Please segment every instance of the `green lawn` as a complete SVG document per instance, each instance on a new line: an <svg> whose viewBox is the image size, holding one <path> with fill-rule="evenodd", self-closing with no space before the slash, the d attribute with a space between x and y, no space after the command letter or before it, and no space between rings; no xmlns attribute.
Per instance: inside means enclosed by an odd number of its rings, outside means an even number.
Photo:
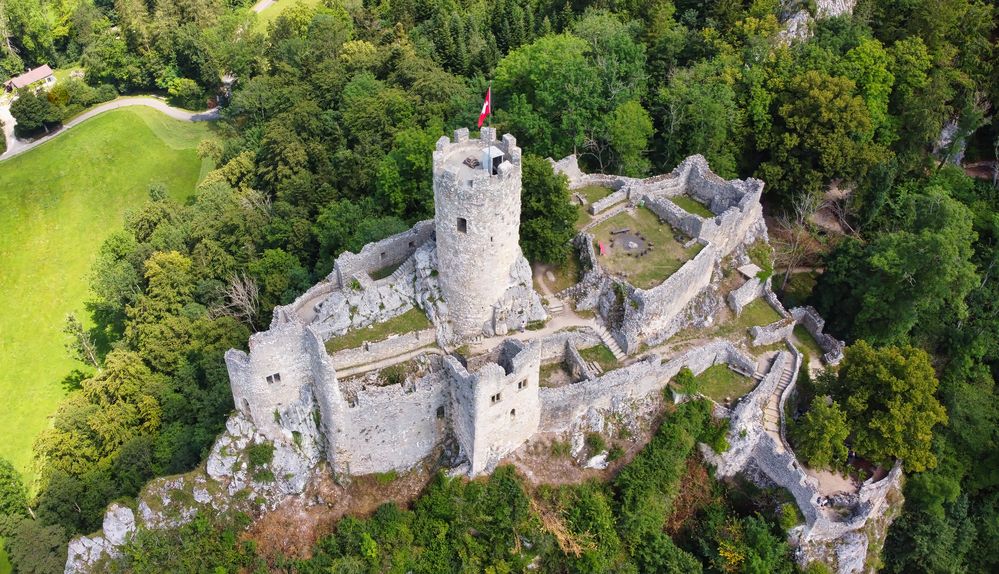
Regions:
<svg viewBox="0 0 999 574"><path fill-rule="evenodd" d="M602 267L611 273L623 276L634 286L647 289L658 285L671 275L703 248L699 243L685 249L675 236L675 232L671 226L659 220L658 216L648 209L643 207L630 212L622 212L606 220L592 229L595 240L605 246L608 255L601 256L597 247L598 259ZM652 251L638 258L623 248L622 235L611 233L620 229L629 229L631 233L640 233L652 246ZM615 244L611 245L613 239Z"/></svg>
<svg viewBox="0 0 999 574"><path fill-rule="evenodd" d="M721 363L711 366L696 377L700 391L704 395L717 402L725 402L727 398L736 399L750 392L754 386L754 380L734 371L726 364Z"/></svg>
<svg viewBox="0 0 999 574"><path fill-rule="evenodd" d="M595 185L591 185L570 191L574 194L577 193L583 196L587 200L587 205L580 205L574 202L577 210L577 217L575 226L577 231L592 221L592 217L588 211L590 204L611 194L615 191L608 187Z"/></svg>
<svg viewBox="0 0 999 574"><path fill-rule="evenodd" d="M326 349L331 354L341 350L358 347L366 341L375 342L382 340L393 334L402 334L425 329L431 327L431 323L424 312L415 307L406 312L381 323L376 323L370 326L349 331L342 336L334 337L326 342Z"/></svg>
<svg viewBox="0 0 999 574"><path fill-rule="evenodd" d="M74 312L85 319L84 303L88 295L88 274L98 248L108 234L121 227L124 211L145 202L149 183L164 182L174 198L190 196L204 168L193 147L212 132L208 125L179 122L150 109L136 107L109 112L90 120L27 153L0 163L0 226L6 231L0 238L0 312L0 391L6 402L0 413L0 455L10 460L30 480L31 445L64 394L60 381L78 364L71 360L64 349L65 338L61 331L67 313Z"/></svg>
<svg viewBox="0 0 999 574"><path fill-rule="evenodd" d="M800 351L807 352L813 358L821 358L824 353L816 340L803 325L797 324L793 329L793 337L798 345Z"/></svg>
<svg viewBox="0 0 999 574"><path fill-rule="evenodd" d="M669 200L682 209L687 212L707 219L714 218L715 214L708 209L705 205L694 199L686 195L679 195L668 198Z"/></svg>
<svg viewBox="0 0 999 574"><path fill-rule="evenodd" d="M595 362L605 371L614 369L618 366L618 362L612 351L605 344L601 344L596 346L585 349L579 350L581 357L588 362Z"/></svg>
<svg viewBox="0 0 999 574"><path fill-rule="evenodd" d="M273 21L277 19L279 15L289 8L297 4L303 4L307 6L314 6L320 4L320 0L278 0L257 15L257 26L262 31L267 31L269 24Z"/></svg>

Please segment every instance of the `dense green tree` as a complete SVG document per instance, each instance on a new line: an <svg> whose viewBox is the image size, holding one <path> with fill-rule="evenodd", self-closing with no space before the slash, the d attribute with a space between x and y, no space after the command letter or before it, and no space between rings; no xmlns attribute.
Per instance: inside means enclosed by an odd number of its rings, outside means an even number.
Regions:
<svg viewBox="0 0 999 574"><path fill-rule="evenodd" d="M651 165L649 160L645 156L653 130L652 120L648 113L639 102L634 100L623 103L611 112L607 119L606 129L608 142L613 152L616 167L615 171L624 175L639 177L646 175Z"/></svg>
<svg viewBox="0 0 999 574"><path fill-rule="evenodd" d="M392 149L382 160L377 173L376 189L378 198L385 206L386 211L399 218L415 221L433 216L432 162L432 154L436 140L440 135L440 129L423 130L410 128L396 134Z"/></svg>
<svg viewBox="0 0 999 574"><path fill-rule="evenodd" d="M0 457L0 515L15 516L26 514L27 508L26 492L20 475L10 462ZM7 535L4 531L0 529L0 537Z"/></svg>
<svg viewBox="0 0 999 574"><path fill-rule="evenodd" d="M297 257L280 249L267 249L259 259L250 264L248 270L257 280L260 287L260 301L264 316L269 316L275 306L290 303L297 294L308 288L309 274L301 264Z"/></svg>
<svg viewBox="0 0 999 574"><path fill-rule="evenodd" d="M773 101L774 126L772 134L761 134L757 141L768 158L759 166L758 175L786 202L799 193L818 193L826 182L836 178L853 179L864 177L873 164L885 158L886 150L873 141L874 129L868 108L851 79L833 76L821 71L811 70L787 79L786 87L777 92Z"/></svg>
<svg viewBox="0 0 999 574"><path fill-rule="evenodd" d="M60 108L50 102L45 91L36 92L28 88L23 88L17 92L16 98L10 105L10 112L16 121L15 130L18 136L31 135L43 130L47 133L51 127L58 125L62 119L62 114Z"/></svg>
<svg viewBox="0 0 999 574"><path fill-rule="evenodd" d="M668 84L659 90L654 97L654 110L658 131L662 137L662 167L670 169L688 156L696 153L704 155L715 172L724 177L733 177L736 173L738 144L735 137L743 121L742 112L737 105L734 87L723 75L719 61L701 62L693 67L678 70L670 76Z"/></svg>
<svg viewBox="0 0 999 574"><path fill-rule="evenodd" d="M862 340L847 348L835 382L831 389L833 396L843 407L851 432L854 450L860 455L883 465L890 465L894 459L901 459L907 468L916 472L935 467L938 461L931 449L933 427L947 422L946 411L935 396L939 384L927 352L909 346L874 348Z"/></svg>
<svg viewBox="0 0 999 574"><path fill-rule="evenodd" d="M811 468L822 469L834 468L845 463L848 455L846 440L850 432L845 413L835 401L829 402L825 397L819 396L814 398L807 413L794 423L791 429L791 436L794 442L795 451Z"/></svg>
<svg viewBox="0 0 999 574"><path fill-rule="evenodd" d="M550 163L546 160L531 154L525 154L522 158L522 186L520 232L520 243L526 257L531 261L558 265L564 262L571 252L570 240L575 233L576 210L571 203L567 180L564 175L555 174Z"/></svg>
<svg viewBox="0 0 999 574"><path fill-rule="evenodd" d="M37 520L30 518L21 518L14 527L16 533L5 542L6 549L11 562L16 565L16 573L21 574L57 574L64 571L65 567L67 548L67 541L65 532L58 526L44 524Z"/></svg>

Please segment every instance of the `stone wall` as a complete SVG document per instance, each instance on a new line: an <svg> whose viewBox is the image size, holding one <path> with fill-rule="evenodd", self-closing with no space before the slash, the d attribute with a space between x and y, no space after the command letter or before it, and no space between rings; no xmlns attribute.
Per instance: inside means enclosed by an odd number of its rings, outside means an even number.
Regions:
<svg viewBox="0 0 999 574"><path fill-rule="evenodd" d="M728 296L727 302L735 313L737 317L740 316L742 311L748 304L762 296L764 289L764 284L758 278L754 277L745 281L742 286L731 291Z"/></svg>
<svg viewBox="0 0 999 574"><path fill-rule="evenodd" d="M765 326L755 326L750 328L750 337L754 346L770 345L781 341L791 336L795 323L793 318L784 318Z"/></svg>
<svg viewBox="0 0 999 574"><path fill-rule="evenodd" d="M620 333L623 340L622 349L627 353L635 352L642 341L650 337L663 339L673 334L682 327L681 313L694 298L704 289L710 285L715 265L719 259L719 254L713 245L709 244L662 283L651 289L634 289L630 299L624 303L624 320Z"/></svg>
<svg viewBox="0 0 999 574"><path fill-rule="evenodd" d="M804 327L812 336L824 352L822 359L826 364L835 365L842 359L845 343L823 332L824 326L824 320L815 309L809 306L793 308L790 312L796 322Z"/></svg>
<svg viewBox="0 0 999 574"><path fill-rule="evenodd" d="M336 260L330 278L335 278L339 286L345 287L349 285L356 274L361 273L371 275L380 270L401 264L413 254L419 246L432 238L434 231L433 220L427 220L416 223L410 230L389 237L380 241L365 245L358 254L347 251L341 254Z"/></svg>
<svg viewBox="0 0 999 574"><path fill-rule="evenodd" d="M491 470L503 456L516 449L537 432L541 413L539 394L540 347L536 345L525 346L518 341L508 339L502 346L500 363L489 363L472 374L452 356L445 357L444 364L454 382L452 396L452 414L455 436L469 461L472 476Z"/></svg>
<svg viewBox="0 0 999 574"><path fill-rule="evenodd" d="M741 371L752 373L755 369L755 361L739 351L729 341L717 340L686 352L667 362L654 355L625 367L608 372L597 378L556 388L542 388L539 393L542 407L540 429L545 432L566 432L591 409L610 410L617 403L642 399L651 393L660 392L672 378L686 365L697 375L711 366L720 363L728 364Z"/></svg>
<svg viewBox="0 0 999 574"><path fill-rule="evenodd" d="M590 204L588 211L590 214L595 215L617 204L627 200L627 192L624 190L618 190Z"/></svg>
<svg viewBox="0 0 999 574"><path fill-rule="evenodd" d="M346 349L333 353L331 358L334 368L339 369L369 364L399 356L426 346L436 344L436 332L432 327L425 330L396 335L382 341L374 342L365 342L362 346L350 349Z"/></svg>
<svg viewBox="0 0 999 574"><path fill-rule="evenodd" d="M336 428L338 448L336 466L343 472L355 475L409 469L428 457L442 441L446 424L446 411L450 396L450 379L445 371L429 374L416 381L393 385L365 387L358 391L355 398L344 411L345 419L337 421Z"/></svg>
<svg viewBox="0 0 999 574"><path fill-rule="evenodd" d="M672 227L680 231L689 237L695 238L700 236L705 220L699 216L690 213L684 210L671 201L666 197L646 196L645 206L655 213L659 218L667 223Z"/></svg>

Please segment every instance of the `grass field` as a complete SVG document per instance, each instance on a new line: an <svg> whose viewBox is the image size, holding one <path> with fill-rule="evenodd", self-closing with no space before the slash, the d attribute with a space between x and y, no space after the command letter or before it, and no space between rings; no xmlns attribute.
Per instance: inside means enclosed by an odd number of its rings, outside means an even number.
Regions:
<svg viewBox="0 0 999 574"><path fill-rule="evenodd" d="M682 209L692 214L708 219L714 218L715 214L708 209L705 205L694 199L686 195L679 195L668 198L669 200Z"/></svg>
<svg viewBox="0 0 999 574"><path fill-rule="evenodd" d="M29 152L0 163L0 227L6 231L0 237L0 341L0 394L6 402L0 413L0 456L7 458L31 481L31 445L64 394L61 381L72 368L80 367L66 354L62 329L67 312L76 312L81 319L85 319L84 303L88 296L87 276L100 244L108 234L121 227L125 210L139 206L146 198L149 184L163 181L174 198L190 196L205 167L194 151L198 142L211 134L211 126L177 121L150 109L135 107L101 114Z"/></svg>
<svg viewBox="0 0 999 574"><path fill-rule="evenodd" d="M341 350L358 347L365 342L377 342L387 338L393 334L403 334L428 328L432 326L426 314L420 309L415 307L406 312L381 323L376 323L366 327L348 331L344 335L332 338L326 342L326 349L331 354Z"/></svg>
<svg viewBox="0 0 999 574"><path fill-rule="evenodd" d="M719 363L710 367L696 377L700 391L704 395L717 402L724 402L728 399L736 399L750 392L755 385L755 381L732 370L728 365Z"/></svg>
<svg viewBox="0 0 999 574"><path fill-rule="evenodd" d="M595 226L592 230L595 240L604 244L608 254L602 257L596 249L601 266L610 272L624 276L634 286L647 289L658 285L677 270L688 260L695 256L704 247L696 243L689 248L685 248L674 236L674 229L669 225L659 220L658 216L646 208L637 208L633 213L622 212ZM640 257L635 257L623 247L622 235L611 233L620 229L628 229L632 233L639 233L653 246L652 251ZM611 246L612 240L616 240L615 244Z"/></svg>
<svg viewBox="0 0 999 574"><path fill-rule="evenodd" d="M320 4L320 0L277 0L270 6L258 14L257 19L257 27L262 31L267 31L269 24L273 21L277 19L279 15L289 8L297 4L303 4L307 6L314 6Z"/></svg>

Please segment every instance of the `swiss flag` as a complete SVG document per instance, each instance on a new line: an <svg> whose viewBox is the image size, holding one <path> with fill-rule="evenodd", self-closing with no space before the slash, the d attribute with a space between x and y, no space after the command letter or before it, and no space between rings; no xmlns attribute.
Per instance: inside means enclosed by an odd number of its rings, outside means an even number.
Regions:
<svg viewBox="0 0 999 574"><path fill-rule="evenodd" d="M481 128L487 116L491 114L491 86L487 91L485 99L479 118L478 123L478 127Z"/></svg>

